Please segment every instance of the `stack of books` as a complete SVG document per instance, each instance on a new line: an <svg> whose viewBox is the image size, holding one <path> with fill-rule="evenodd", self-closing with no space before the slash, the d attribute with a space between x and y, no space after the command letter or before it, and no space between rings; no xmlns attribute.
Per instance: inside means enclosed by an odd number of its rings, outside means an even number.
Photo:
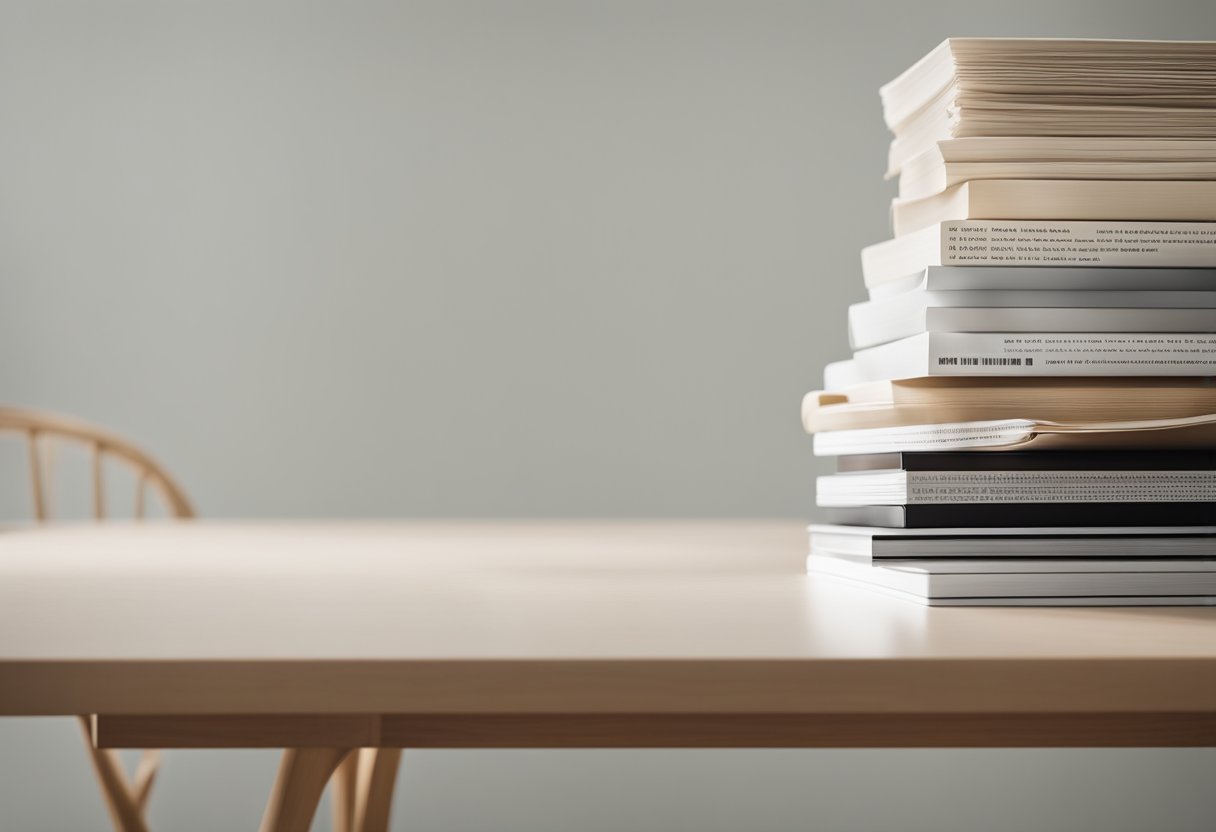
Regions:
<svg viewBox="0 0 1216 832"><path fill-rule="evenodd" d="M806 395L801 416L819 455L837 457L837 473L818 478L817 501L824 524L812 526L808 570L934 605L1168 605L1216 603L1216 43L1029 39L949 39L881 91L885 118L893 134L887 174L900 182L892 208L894 238L861 252L867 300L848 309L852 358L826 367L823 389Z"/></svg>

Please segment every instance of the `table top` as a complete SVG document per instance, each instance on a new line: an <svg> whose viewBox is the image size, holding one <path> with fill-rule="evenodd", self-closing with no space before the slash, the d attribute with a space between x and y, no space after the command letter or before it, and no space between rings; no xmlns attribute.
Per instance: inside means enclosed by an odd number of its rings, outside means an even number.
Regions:
<svg viewBox="0 0 1216 832"><path fill-rule="evenodd" d="M106 524L0 531L0 714L139 713L836 713L1216 711L1216 608L932 608L804 575L805 528L791 521L519 522L427 522Z"/></svg>

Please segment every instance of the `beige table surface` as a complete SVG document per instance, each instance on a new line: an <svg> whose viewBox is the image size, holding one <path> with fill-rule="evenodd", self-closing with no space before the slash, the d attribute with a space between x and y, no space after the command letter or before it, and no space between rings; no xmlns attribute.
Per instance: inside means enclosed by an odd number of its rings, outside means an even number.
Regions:
<svg viewBox="0 0 1216 832"><path fill-rule="evenodd" d="M804 576L805 530L797 521L661 522L475 522L90 525L0 532L0 714L473 713L851 713L1216 712L1216 608L935 609Z"/></svg>

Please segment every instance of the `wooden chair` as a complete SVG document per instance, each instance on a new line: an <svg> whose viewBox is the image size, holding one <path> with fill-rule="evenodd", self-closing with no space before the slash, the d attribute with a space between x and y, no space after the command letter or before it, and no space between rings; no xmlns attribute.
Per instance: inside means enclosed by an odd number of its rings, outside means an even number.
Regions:
<svg viewBox="0 0 1216 832"><path fill-rule="evenodd" d="M128 467L135 475L134 520L144 520L150 491L158 495L169 517L190 520L196 515L183 490L154 459L121 437L79 420L35 410L0 407L0 433L20 436L27 445L33 516L38 523L47 523L54 517L50 475L53 449L59 442L83 445L91 454L91 503L94 520L101 521L107 518L105 464L108 459ZM388 828L394 782L401 754L397 749L356 749L322 773L321 785L332 770L334 832L380 832ZM79 716L88 751L117 832L147 832L146 809L159 764L159 751L145 750L133 775L128 777L116 750L94 748L91 716ZM293 807L279 806L273 797L262 828L274 829L282 825L280 815ZM285 750L282 768L294 772L296 750Z"/></svg>
<svg viewBox="0 0 1216 832"><path fill-rule="evenodd" d="M147 509L149 492L156 494L170 517L181 519L194 518L194 511L184 492L155 460L124 439L85 422L45 412L0 406L0 433L21 436L27 444L33 516L38 523L50 522L54 512L52 494L52 462L55 446L67 443L82 445L91 453L91 504L93 517L99 521L106 519L107 509L105 473L106 462L111 460L127 467L135 474L134 519L143 520ZM91 717L84 715L79 718L92 763L115 827L120 832L147 832L145 812L159 765L159 751L145 750L134 773L129 778L116 750L94 748Z"/></svg>

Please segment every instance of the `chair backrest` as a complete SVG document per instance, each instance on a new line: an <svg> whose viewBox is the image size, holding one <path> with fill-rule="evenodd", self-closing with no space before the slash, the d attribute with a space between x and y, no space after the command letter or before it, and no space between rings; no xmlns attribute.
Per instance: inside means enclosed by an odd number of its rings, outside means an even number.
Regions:
<svg viewBox="0 0 1216 832"><path fill-rule="evenodd" d="M153 458L123 438L81 420L41 411L0 406L0 434L11 433L23 434L28 448L30 483L34 517L41 523L51 519L52 499L49 493L48 458L54 443L76 443L85 445L91 452L91 483L93 516L99 521L106 518L106 499L104 465L107 459L119 461L132 470L136 479L134 511L137 520L145 516L149 489L158 495L169 515L175 518L191 518L196 515L184 491Z"/></svg>

